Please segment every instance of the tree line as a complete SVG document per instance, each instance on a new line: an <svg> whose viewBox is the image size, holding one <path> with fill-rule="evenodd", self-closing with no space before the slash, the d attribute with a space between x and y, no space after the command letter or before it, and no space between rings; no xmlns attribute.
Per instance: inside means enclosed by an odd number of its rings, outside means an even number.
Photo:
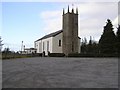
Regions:
<svg viewBox="0 0 120 90"><path fill-rule="evenodd" d="M116 34L114 31L113 25L110 19L107 19L106 25L103 27L103 32L99 40L100 41L95 42L97 41L92 40L92 38L90 35L90 39L88 42L86 38L82 39L81 46L81 53L83 56L86 55L84 56L89 55L87 56L92 55L103 55L103 56L107 54L110 55L116 55L120 56L120 25L118 25ZM8 53L9 56L9 53L15 54L16 53L14 51L10 51L10 50L9 48L5 48L2 52L6 57ZM0 51L1 53L1 49L3 45L2 43L1 36L0 39ZM20 54L18 52L16 54Z"/></svg>
<svg viewBox="0 0 120 90"><path fill-rule="evenodd" d="M114 29L112 23L110 19L107 19L107 22L105 26L104 27L103 32L98 42L96 42L93 40L92 40L91 36L89 41L88 43L86 38L82 39L81 52L83 54L105 54L114 55L112 54L120 55L120 25L118 25L116 34L114 31Z"/></svg>

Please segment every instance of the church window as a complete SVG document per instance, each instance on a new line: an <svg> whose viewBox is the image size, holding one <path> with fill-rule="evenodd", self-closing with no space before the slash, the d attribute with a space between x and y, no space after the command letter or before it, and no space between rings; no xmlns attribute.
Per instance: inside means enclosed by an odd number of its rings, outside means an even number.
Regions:
<svg viewBox="0 0 120 90"><path fill-rule="evenodd" d="M41 50L41 43L39 43L39 53Z"/></svg>
<svg viewBox="0 0 120 90"><path fill-rule="evenodd" d="M59 40L59 47L61 47L61 40Z"/></svg>
<svg viewBox="0 0 120 90"><path fill-rule="evenodd" d="M44 47L44 41L43 44L43 52L44 50L45 45Z"/></svg>
<svg viewBox="0 0 120 90"><path fill-rule="evenodd" d="M49 51L49 41L47 41L47 51Z"/></svg>

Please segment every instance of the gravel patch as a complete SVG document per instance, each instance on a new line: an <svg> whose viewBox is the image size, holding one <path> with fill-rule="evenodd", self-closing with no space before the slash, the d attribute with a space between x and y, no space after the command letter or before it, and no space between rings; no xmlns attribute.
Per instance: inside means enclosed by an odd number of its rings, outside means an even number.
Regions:
<svg viewBox="0 0 120 90"><path fill-rule="evenodd" d="M29 58L19 59L7 60L3 60L2 65L2 70L3 68L2 75L2 87L5 88L118 88L118 59L116 58L62 58L44 57L38 57L34 58Z"/></svg>

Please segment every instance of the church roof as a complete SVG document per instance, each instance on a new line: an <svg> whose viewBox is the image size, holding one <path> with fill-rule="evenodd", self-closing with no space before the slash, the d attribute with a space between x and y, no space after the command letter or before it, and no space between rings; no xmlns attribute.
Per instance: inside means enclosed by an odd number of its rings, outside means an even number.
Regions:
<svg viewBox="0 0 120 90"><path fill-rule="evenodd" d="M54 32L44 36L41 38L35 41L35 42L40 40L45 39L50 37L54 37L62 32L63 32L63 30L59 30L59 31Z"/></svg>

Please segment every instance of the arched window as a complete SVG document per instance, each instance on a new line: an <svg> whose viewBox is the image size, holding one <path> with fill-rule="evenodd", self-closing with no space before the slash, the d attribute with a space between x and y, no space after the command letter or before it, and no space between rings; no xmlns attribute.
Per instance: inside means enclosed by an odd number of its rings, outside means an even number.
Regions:
<svg viewBox="0 0 120 90"><path fill-rule="evenodd" d="M59 40L59 47L61 47L61 40Z"/></svg>
<svg viewBox="0 0 120 90"><path fill-rule="evenodd" d="M49 41L47 41L47 51L49 51Z"/></svg>

